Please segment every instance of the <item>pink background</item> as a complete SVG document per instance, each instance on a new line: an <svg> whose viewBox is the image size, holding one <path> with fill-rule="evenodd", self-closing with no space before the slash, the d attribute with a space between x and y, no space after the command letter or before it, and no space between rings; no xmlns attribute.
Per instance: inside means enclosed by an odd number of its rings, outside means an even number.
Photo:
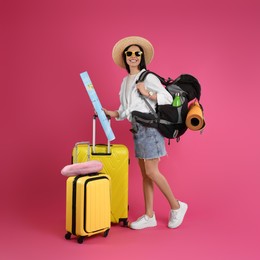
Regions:
<svg viewBox="0 0 260 260"><path fill-rule="evenodd" d="M177 1L173 0L149 1L98 0L94 1L73 0L17 1L1 1L0 17L1 27L1 111L1 212L0 216L1 234L0 259L84 259L91 257L98 259L109 256L115 259L165 259L169 258L188 259L260 259L259 241L260 214L259 203L259 126L258 117L260 50L259 16L260 6L257 0L237 1ZM82 245L64 239L65 229L65 178L59 171L70 162L71 150L76 141L91 140L91 131L93 108L78 74L87 70L104 108L118 109L120 84L125 71L118 68L112 61L111 52L114 43L121 38L130 35L138 35L148 38L154 45L156 57L149 68L166 77L176 77L182 73L191 73L200 80L202 87L201 101L204 106L207 126L203 134L189 131L178 144L174 140L167 148L169 155L161 160L161 170L169 180L177 197L190 205L183 227L172 231L166 227L169 208L163 196L155 189L155 208L159 227L150 230L136 231L114 225L106 239L99 235L90 238ZM128 146L131 159L129 174L129 219L133 220L143 214L143 200L141 188L141 180L136 161L133 155L133 143L128 121L118 122L112 120L112 126L117 139L112 143L122 143ZM99 128L98 142L105 143L104 132Z"/></svg>

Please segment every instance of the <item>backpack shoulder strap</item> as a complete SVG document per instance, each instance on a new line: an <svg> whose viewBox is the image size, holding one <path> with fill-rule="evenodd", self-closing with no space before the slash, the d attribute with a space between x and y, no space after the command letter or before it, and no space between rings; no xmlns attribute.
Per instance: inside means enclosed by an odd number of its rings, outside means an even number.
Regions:
<svg viewBox="0 0 260 260"><path fill-rule="evenodd" d="M158 118L158 115L157 115L155 110L154 110L150 104L143 95L139 92L140 97L142 98L150 110L151 112L155 117L156 118ZM148 74L151 73L153 73L148 70L144 70L146 71L142 72L138 79L137 78L136 83L141 82L143 82Z"/></svg>
<svg viewBox="0 0 260 260"><path fill-rule="evenodd" d="M149 70L146 70L142 72L136 82L136 83L141 82L143 82L147 76L150 72Z"/></svg>
<svg viewBox="0 0 260 260"><path fill-rule="evenodd" d="M147 76L148 74L152 74L156 76L160 81L163 85L167 85L170 80L172 79L169 78L166 82L165 78L162 77L154 72L147 70L145 70L145 71L141 73L141 74L136 82L136 83L141 82L143 82Z"/></svg>

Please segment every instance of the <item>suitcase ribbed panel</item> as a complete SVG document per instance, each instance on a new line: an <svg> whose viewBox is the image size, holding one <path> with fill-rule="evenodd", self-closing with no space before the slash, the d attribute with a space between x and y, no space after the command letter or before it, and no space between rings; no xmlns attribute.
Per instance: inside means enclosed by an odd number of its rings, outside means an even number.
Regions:
<svg viewBox="0 0 260 260"><path fill-rule="evenodd" d="M90 146L90 156L88 156L89 147L89 143L77 143L77 150L75 146L72 153L73 159L73 163L78 162L84 162L88 160L88 158L91 160L98 160L102 162L103 168L100 172L110 176L111 182L111 222L118 223L120 219L128 219L128 177L129 159L129 155L127 147L123 145L117 144L111 145L110 150L110 154L107 154L107 145L99 145L101 144L95 146L95 154L92 153L92 146Z"/></svg>
<svg viewBox="0 0 260 260"><path fill-rule="evenodd" d="M85 198L86 202L85 213L86 216L84 226L86 232L94 232L110 226L110 200L108 180L104 178L97 181L88 182L86 185L86 191Z"/></svg>
<svg viewBox="0 0 260 260"><path fill-rule="evenodd" d="M128 150L126 146L119 144L115 144L111 145L110 150L110 154L107 154L107 145L99 145L101 144L95 146L95 154L92 153L92 146L90 146L90 154L88 157L89 147L89 143L79 143L76 150L75 146L72 153L73 159L73 163L78 162L86 162L88 159L93 160L98 160L102 162L103 166L101 172L110 176L111 182L111 222L118 223L120 219L128 219L128 178L129 156Z"/></svg>

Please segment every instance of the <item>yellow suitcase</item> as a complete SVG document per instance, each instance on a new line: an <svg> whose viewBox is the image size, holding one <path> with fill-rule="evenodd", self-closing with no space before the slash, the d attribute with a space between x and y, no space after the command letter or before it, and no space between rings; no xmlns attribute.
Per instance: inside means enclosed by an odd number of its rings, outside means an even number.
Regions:
<svg viewBox="0 0 260 260"><path fill-rule="evenodd" d="M72 154L72 163L85 162L89 160L98 160L102 162L103 166L102 172L110 176L111 184L111 222L116 223L122 222L124 226L128 226L128 180L129 158L129 153L128 149L125 145L121 144L114 144L110 145L110 141L106 144L97 144L96 146L95 140L96 122L96 118L94 115L93 124L93 130L92 145L88 142L80 142L76 143L73 149Z"/></svg>
<svg viewBox="0 0 260 260"><path fill-rule="evenodd" d="M70 239L72 234L76 236L78 243L83 243L85 237L91 236L100 233L104 233L104 238L108 235L111 225L111 219L110 215L111 209L110 182L110 177L105 174L99 174L86 175L81 175L69 177L66 182L66 231L65 238Z"/></svg>

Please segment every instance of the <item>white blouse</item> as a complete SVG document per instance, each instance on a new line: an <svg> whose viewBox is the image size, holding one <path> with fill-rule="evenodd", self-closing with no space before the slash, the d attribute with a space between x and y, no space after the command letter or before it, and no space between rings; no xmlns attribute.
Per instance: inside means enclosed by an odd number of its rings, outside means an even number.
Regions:
<svg viewBox="0 0 260 260"><path fill-rule="evenodd" d="M144 69L135 75L129 75L124 78L122 82L120 92L119 91L120 101L121 105L117 111L119 114L118 120L122 120L127 118L131 122L131 112L135 110L146 113L151 113L149 108L141 97L135 86L136 81L140 75L145 69ZM152 74L148 74L144 82L146 88L149 91L155 92L157 95L157 102L159 105L170 104L172 103L173 99L171 95L165 88L160 81L156 76ZM156 101L150 100L152 99L147 98L148 101L155 110Z"/></svg>

